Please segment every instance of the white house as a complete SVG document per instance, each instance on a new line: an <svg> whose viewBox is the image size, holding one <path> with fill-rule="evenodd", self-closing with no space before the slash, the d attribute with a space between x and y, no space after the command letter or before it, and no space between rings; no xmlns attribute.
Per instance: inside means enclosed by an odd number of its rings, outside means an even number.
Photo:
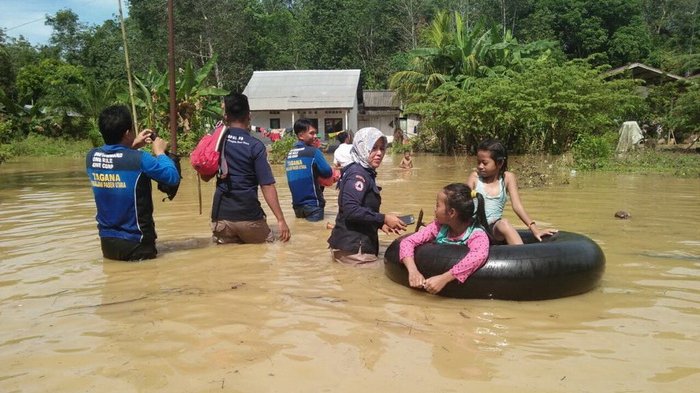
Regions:
<svg viewBox="0 0 700 393"><path fill-rule="evenodd" d="M283 71L255 71L243 92L248 96L251 110L252 125L269 129L291 128L298 118L309 118L317 127L320 139L327 140L327 133L343 130L358 130L358 106L362 99L360 80L360 70L285 70Z"/></svg>

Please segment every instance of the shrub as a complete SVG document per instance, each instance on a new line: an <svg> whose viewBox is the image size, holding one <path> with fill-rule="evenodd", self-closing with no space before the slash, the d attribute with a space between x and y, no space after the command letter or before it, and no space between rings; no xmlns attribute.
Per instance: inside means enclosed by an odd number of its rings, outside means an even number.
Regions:
<svg viewBox="0 0 700 393"><path fill-rule="evenodd" d="M599 136L584 134L580 134L574 143L572 148L572 152L574 160L574 164L580 169L594 169L601 168L607 165L609 161L613 156L615 148L615 142L618 136L614 133L609 133Z"/></svg>
<svg viewBox="0 0 700 393"><path fill-rule="evenodd" d="M7 160L13 156L11 146L6 144L0 144L0 164Z"/></svg>
<svg viewBox="0 0 700 393"><path fill-rule="evenodd" d="M284 162L288 153L291 149L297 140L293 133L275 142L270 146L272 146L269 157L271 163L278 164Z"/></svg>

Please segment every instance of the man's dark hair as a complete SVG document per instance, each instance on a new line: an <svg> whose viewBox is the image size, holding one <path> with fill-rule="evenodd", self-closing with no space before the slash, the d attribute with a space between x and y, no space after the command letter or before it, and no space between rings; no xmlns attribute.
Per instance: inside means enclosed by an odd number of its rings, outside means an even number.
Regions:
<svg viewBox="0 0 700 393"><path fill-rule="evenodd" d="M314 127L313 123L308 119L304 118L300 118L302 119L297 120L294 125L293 127L294 131L297 136L301 133L305 131L308 131L310 127Z"/></svg>
<svg viewBox="0 0 700 393"><path fill-rule="evenodd" d="M344 143L345 143L349 136L349 133L345 131L341 131L336 137L336 138L341 144Z"/></svg>
<svg viewBox="0 0 700 393"><path fill-rule="evenodd" d="M231 92L230 94L224 97L225 113L229 121L245 121L250 112L250 108L247 96L241 93L235 93Z"/></svg>
<svg viewBox="0 0 700 393"><path fill-rule="evenodd" d="M98 124L99 130L106 144L111 145L120 143L124 134L133 128L133 121L129 110L126 106L120 105L114 105L103 109L99 116Z"/></svg>

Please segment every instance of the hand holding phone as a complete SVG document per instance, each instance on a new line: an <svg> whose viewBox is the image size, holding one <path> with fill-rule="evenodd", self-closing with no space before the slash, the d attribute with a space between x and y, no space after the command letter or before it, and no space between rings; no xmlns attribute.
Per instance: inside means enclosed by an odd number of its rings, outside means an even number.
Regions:
<svg viewBox="0 0 700 393"><path fill-rule="evenodd" d="M415 217L412 215L402 215L404 216L399 216L399 218L404 224L409 225L415 223Z"/></svg>

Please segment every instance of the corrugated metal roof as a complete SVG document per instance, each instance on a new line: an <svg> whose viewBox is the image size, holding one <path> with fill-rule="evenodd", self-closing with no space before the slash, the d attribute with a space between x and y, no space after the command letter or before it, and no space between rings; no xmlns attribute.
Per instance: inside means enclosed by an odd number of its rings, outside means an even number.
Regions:
<svg viewBox="0 0 700 393"><path fill-rule="evenodd" d="M284 71L255 71L243 92L248 96L251 110L289 110L327 108L353 108L358 92L360 70L288 70Z"/></svg>
<svg viewBox="0 0 700 393"><path fill-rule="evenodd" d="M363 95L364 106L366 109L373 108L392 108L399 109L399 103L394 102L396 94L393 90L364 90Z"/></svg>
<svg viewBox="0 0 700 393"><path fill-rule="evenodd" d="M643 79L647 81L647 82L658 83L669 81L686 80L683 77L670 73L665 72L659 69L640 63L632 63L627 65L613 69L612 69L602 74L606 77L619 74L629 70L634 78Z"/></svg>

